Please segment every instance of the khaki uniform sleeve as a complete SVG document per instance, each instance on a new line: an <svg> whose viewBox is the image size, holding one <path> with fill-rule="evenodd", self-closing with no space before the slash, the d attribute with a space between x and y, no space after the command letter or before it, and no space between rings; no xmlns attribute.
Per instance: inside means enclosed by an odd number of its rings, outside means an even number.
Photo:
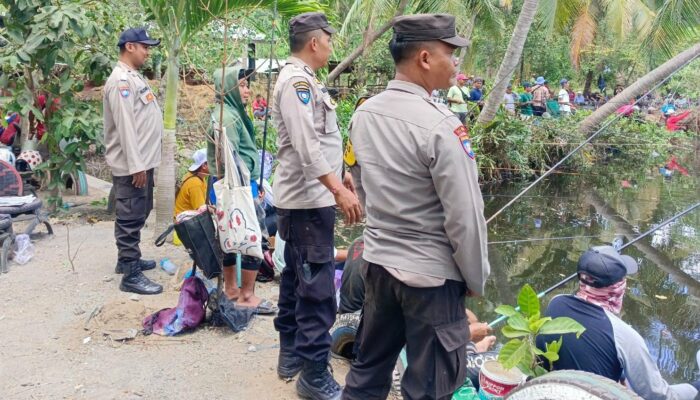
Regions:
<svg viewBox="0 0 700 400"><path fill-rule="evenodd" d="M310 181L333 172L332 168L322 153L320 140L314 128L314 112L323 112L323 110L316 110L313 88L313 83L303 77L294 77L286 82L279 96L282 118L289 135L292 147L300 157L303 173L306 180ZM305 104L302 100L304 90L308 90L309 101Z"/></svg>
<svg viewBox="0 0 700 400"><path fill-rule="evenodd" d="M453 257L469 290L477 295L483 295L485 283L490 273L487 246L487 229L483 213L484 207L479 185L476 162L469 154L471 150L468 143L463 144L463 140L468 140L467 130L459 122L456 117L450 117L438 125L428 137L426 151L430 172L439 198L444 210L444 227L453 249Z"/></svg>
<svg viewBox="0 0 700 400"><path fill-rule="evenodd" d="M108 102L113 118L121 149L126 157L128 171L130 175L146 170L143 157L138 147L136 127L134 116L134 103L137 94L133 85L129 85L129 92L126 97L121 94L128 83L127 81L120 81L115 85L110 85L105 88L105 96Z"/></svg>

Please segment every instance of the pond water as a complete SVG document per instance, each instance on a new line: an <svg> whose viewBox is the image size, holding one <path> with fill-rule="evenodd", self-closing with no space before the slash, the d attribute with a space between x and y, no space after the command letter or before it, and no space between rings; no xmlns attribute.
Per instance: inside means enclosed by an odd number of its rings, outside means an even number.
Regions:
<svg viewBox="0 0 700 400"><path fill-rule="evenodd" d="M600 171L583 175L572 173L555 175L543 181L489 224L489 251L491 273L484 298L468 300L468 306L484 321L491 321L498 316L492 310L500 304L514 304L520 287L528 282L539 293L575 272L578 257L591 246L610 243L617 237L623 237L625 243L700 200L700 165L697 149L678 156L679 162L690 170L688 177L676 172L669 178L664 178L656 168L620 175L613 166L601 166ZM696 378L697 368L695 354L700 347L700 208L625 249L624 253L638 259L640 272L628 280L628 290L624 300L622 318L633 326L645 339L664 376L672 383L685 382ZM525 187L528 182L515 182L504 185L483 187L486 217L492 215ZM339 229L337 243L339 247L361 234L362 226ZM543 309L552 296L561 293L573 293L577 285L571 283L543 298ZM536 239L537 240L506 243L507 241Z"/></svg>

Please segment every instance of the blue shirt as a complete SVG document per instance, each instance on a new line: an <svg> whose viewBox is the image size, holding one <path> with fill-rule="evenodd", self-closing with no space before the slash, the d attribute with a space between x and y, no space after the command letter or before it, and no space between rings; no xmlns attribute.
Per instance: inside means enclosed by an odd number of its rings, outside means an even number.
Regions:
<svg viewBox="0 0 700 400"><path fill-rule="evenodd" d="M569 369L586 371L618 381L624 378L628 387L646 400L694 400L699 392L693 385L685 383L670 385L662 377L654 359L651 355L643 338L631 327L614 314L573 295L561 295L553 298L543 315L553 317L565 316L574 319L587 329L578 340L574 334L563 335L563 343L559 353L560 358L554 365L554 370ZM560 339L560 335L541 335L536 338L539 349L545 350L545 343Z"/></svg>
<svg viewBox="0 0 700 400"><path fill-rule="evenodd" d="M476 102L480 101L481 100L483 95L481 89L473 88L472 88L470 92L470 96L469 101Z"/></svg>

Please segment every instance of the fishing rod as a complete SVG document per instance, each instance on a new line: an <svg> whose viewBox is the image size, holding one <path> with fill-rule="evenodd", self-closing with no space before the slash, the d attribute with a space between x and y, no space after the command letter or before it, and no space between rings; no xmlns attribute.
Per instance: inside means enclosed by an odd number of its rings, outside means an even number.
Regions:
<svg viewBox="0 0 700 400"><path fill-rule="evenodd" d="M263 131L262 151L261 160L261 169L259 185L259 190L263 190L264 173L267 137L270 111L269 109L271 102L270 94L271 88L272 61L274 54L274 35L276 27L277 9L278 0L275 0L273 15L273 24L270 39L270 55L268 65L267 76L268 80L267 85L267 100L268 104L265 110L265 115Z"/></svg>
<svg viewBox="0 0 700 400"><path fill-rule="evenodd" d="M593 140L609 126L614 122L621 118L622 114L617 114L616 116L604 124L583 142L570 152L542 175L533 182L520 193L485 221L487 224L494 219L507 208L517 201L522 196L538 183L548 176L556 169L587 144ZM643 98L659 87L667 81L674 75L683 68L698 57L698 54L681 65L674 71L655 85L642 96L636 100L631 105L635 105Z"/></svg>
<svg viewBox="0 0 700 400"><path fill-rule="evenodd" d="M657 226L653 227L629 242L620 247L617 252L619 252L642 239L661 228L665 227L674 221L682 217L691 212L700 206L700 201L679 213L673 216ZM538 299L541 298L574 279L578 276L577 272L567 277L558 283L537 294ZM488 324L490 328L504 321L508 317L502 316ZM516 307L517 311L521 307Z"/></svg>
<svg viewBox="0 0 700 400"><path fill-rule="evenodd" d="M599 237L596 235L586 235L582 236L568 236L564 237L538 238L533 238L513 240L499 241L492 241L487 243L488 245L501 244L522 243L542 241L568 240L583 238L594 238Z"/></svg>

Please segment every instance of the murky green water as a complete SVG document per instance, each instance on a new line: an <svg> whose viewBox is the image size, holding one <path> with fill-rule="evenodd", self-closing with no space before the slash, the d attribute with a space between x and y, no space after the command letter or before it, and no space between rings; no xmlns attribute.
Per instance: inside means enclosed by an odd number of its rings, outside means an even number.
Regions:
<svg viewBox="0 0 700 400"><path fill-rule="evenodd" d="M489 225L489 242L500 242L514 240L571 237L577 238L511 243L493 243L488 247L492 272L484 298L470 301L469 307L483 320L490 321L498 317L492 310L501 303L515 304L517 291L527 282L537 291L542 291L575 272L577 258L590 246L610 243L617 236L625 236L625 242L700 200L700 167L697 152L677 156L691 174L684 177L676 171L670 179L663 178L656 168L620 175L611 167L601 167L599 173L582 175L557 175L542 182ZM697 367L694 354L700 349L700 208L694 212L627 248L624 253L636 258L640 264L640 272L628 281L628 293L625 298L622 317L644 337L664 376L673 383L696 379ZM524 188L527 183L513 183L496 187L484 187L485 215L490 216ZM339 231L339 247L362 232L361 226ZM555 293L573 293L576 285L572 283L544 298L543 308Z"/></svg>

